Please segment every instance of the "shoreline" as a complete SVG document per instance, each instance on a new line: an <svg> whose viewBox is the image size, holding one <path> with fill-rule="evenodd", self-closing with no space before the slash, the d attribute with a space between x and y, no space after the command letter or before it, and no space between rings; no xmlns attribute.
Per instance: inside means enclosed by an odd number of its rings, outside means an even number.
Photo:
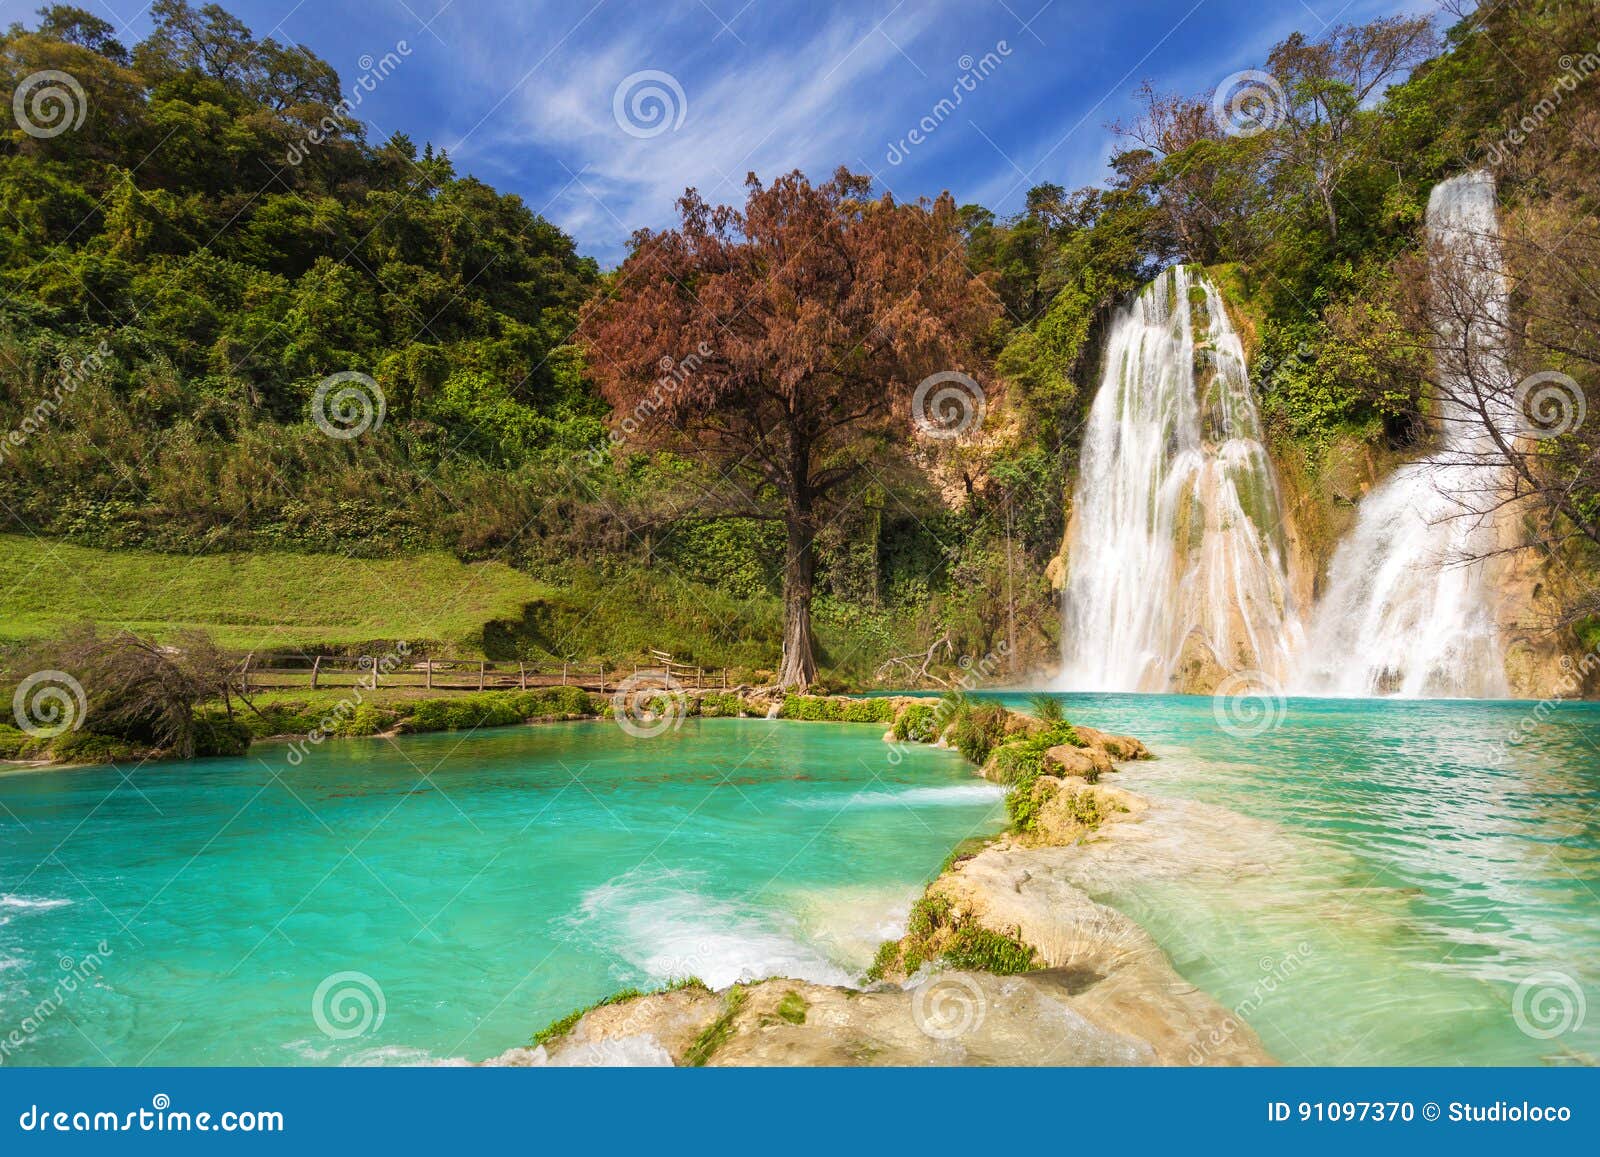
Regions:
<svg viewBox="0 0 1600 1157"><path fill-rule="evenodd" d="M688 977L652 993L622 992L554 1022L525 1045L480 1062L487 1066L600 1065L1266 1065L1276 1063L1242 1018L1181 977L1155 939L1128 915L1092 899L1076 882L1093 873L1097 846L1115 847L1118 827L1135 827L1163 802L1096 781L1120 761L1151 757L1139 740L1078 727L1075 745L1059 745L1042 752L1044 773L1016 783L1014 748L1056 736L1045 722L1003 708L1005 739L972 772L1028 796L1024 823L989 839L974 853L959 845L911 911L904 936L881 946L878 961L858 985L841 987L779 976L738 983L716 992ZM907 707L929 701L900 696L895 726L883 739L902 742ZM952 723L931 739L938 747L958 746Z"/></svg>

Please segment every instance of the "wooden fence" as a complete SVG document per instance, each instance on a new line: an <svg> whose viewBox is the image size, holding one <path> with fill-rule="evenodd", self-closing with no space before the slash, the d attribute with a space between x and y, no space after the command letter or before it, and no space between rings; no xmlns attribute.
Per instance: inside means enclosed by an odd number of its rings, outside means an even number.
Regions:
<svg viewBox="0 0 1600 1157"><path fill-rule="evenodd" d="M610 666L601 662L512 662L463 657L439 656L393 662L389 657L251 653L242 661L235 675L239 687L246 696L256 691L299 688L314 690L341 687L410 687L438 691L524 690L569 685L604 694L632 676L665 676L686 689L729 689L729 669L711 669L678 662L666 653L651 650L648 659L626 666Z"/></svg>

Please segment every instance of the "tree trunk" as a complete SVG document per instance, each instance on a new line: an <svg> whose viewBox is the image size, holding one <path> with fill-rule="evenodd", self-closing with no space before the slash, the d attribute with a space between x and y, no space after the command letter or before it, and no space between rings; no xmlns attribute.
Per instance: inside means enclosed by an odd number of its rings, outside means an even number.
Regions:
<svg viewBox="0 0 1600 1157"><path fill-rule="evenodd" d="M784 581L784 640L778 683L785 689L805 690L816 678L811 621L811 604L814 568L814 536L809 510L796 510L792 505L786 516L787 542Z"/></svg>

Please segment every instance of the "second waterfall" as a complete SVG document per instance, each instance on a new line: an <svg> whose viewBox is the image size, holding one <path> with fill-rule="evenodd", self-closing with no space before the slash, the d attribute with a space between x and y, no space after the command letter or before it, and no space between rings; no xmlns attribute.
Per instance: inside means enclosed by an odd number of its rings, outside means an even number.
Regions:
<svg viewBox="0 0 1600 1157"><path fill-rule="evenodd" d="M1248 382L1243 349L1215 286L1199 270L1179 265L1162 272L1116 319L1109 333L1104 375L1089 416L1073 505L1065 596L1061 687L1070 690L1209 692L1234 672L1253 672L1272 682L1283 679L1299 639L1299 617L1288 583L1281 500Z"/></svg>

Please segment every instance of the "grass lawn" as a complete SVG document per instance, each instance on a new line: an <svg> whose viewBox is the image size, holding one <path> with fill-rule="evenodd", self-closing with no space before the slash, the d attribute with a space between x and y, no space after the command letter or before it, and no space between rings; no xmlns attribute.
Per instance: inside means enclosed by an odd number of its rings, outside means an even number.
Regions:
<svg viewBox="0 0 1600 1157"><path fill-rule="evenodd" d="M207 629L222 645L242 649L289 649L301 643L352 644L378 639L429 640L476 650L486 621L519 618L524 605L551 593L543 584L500 562L464 564L443 551L379 560L280 552L181 556L134 550L102 550L8 533L0 536L0 642L41 635L62 624L85 620L160 637L188 628Z"/></svg>

